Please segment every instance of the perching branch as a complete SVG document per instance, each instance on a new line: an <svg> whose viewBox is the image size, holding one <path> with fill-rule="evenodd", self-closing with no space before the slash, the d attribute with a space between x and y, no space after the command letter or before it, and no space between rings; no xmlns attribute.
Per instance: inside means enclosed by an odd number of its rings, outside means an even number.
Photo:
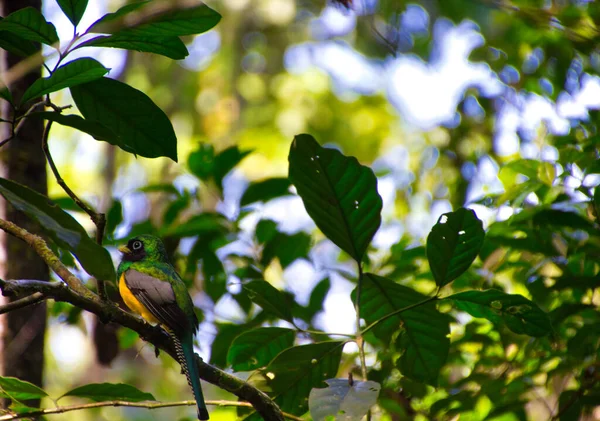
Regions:
<svg viewBox="0 0 600 421"><path fill-rule="evenodd" d="M44 300L45 298L44 294L40 293L41 292L37 292L30 295L15 301L10 302L0 307L0 314L4 314L9 312L15 310L36 304Z"/></svg>
<svg viewBox="0 0 600 421"><path fill-rule="evenodd" d="M36 293L42 293L46 299L52 299L56 301L66 302L96 315L105 323L113 322L137 332L141 338L166 352L176 360L176 351L168 335L159 327L153 326L125 311L110 302L101 300L96 294L86 288L84 284L63 265L58 258L48 247L43 239L21 228L10 222L0 219L0 228L28 243L34 250L64 282L20 281L0 281L0 289L4 295L30 295ZM234 394L244 401L248 401L266 421L283 421L284 418L278 406L264 393L247 383L225 372L203 362L200 358L196 356L199 372L201 378Z"/></svg>
<svg viewBox="0 0 600 421"><path fill-rule="evenodd" d="M105 214L97 212L79 198L71 189L62 178L56 166L50 153L48 143L49 133L52 125L52 121L47 121L42 138L42 148L48 163L55 177L57 182L67 194L68 196L72 198L77 205L89 215L96 228L96 242L101 245L103 240L104 233L106 222ZM104 280L97 279L97 286L100 297L104 300L107 298Z"/></svg>
<svg viewBox="0 0 600 421"><path fill-rule="evenodd" d="M192 400L173 402L132 402L117 400L107 401L65 406L61 406L30 412L19 414L8 414L0 416L0 421L5 421L42 416L47 415L58 414L72 411L104 407L132 407L154 409L182 406L191 406L196 405L196 401ZM245 407L253 407L250 403L246 402L219 400L207 400L206 405ZM283 417L296 421L305 421L301 418L287 413L283 413Z"/></svg>

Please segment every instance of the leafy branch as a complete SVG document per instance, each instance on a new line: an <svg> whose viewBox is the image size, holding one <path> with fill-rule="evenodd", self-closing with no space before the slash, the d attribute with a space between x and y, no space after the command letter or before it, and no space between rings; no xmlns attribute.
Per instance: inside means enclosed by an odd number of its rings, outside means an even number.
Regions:
<svg viewBox="0 0 600 421"><path fill-rule="evenodd" d="M68 303L95 314L105 323L114 322L137 332L141 338L152 344L157 348L165 351L175 359L176 353L167 334L160 328L150 325L126 312L109 302L103 301L83 284L83 282L67 269L56 255L49 248L43 239L8 221L0 219L0 229L26 242L65 283L51 283L39 281L14 281L8 280L0 281L0 288L4 295L23 295L30 296L37 293L43 294L44 298ZM203 362L197 355L196 360L201 378L248 401L265 420L282 420L283 416L275 403L265 394L251 385L216 368Z"/></svg>

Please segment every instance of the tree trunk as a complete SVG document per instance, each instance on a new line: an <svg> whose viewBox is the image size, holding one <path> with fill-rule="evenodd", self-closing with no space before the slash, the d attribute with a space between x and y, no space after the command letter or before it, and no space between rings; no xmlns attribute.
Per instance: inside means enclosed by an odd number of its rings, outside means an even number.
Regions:
<svg viewBox="0 0 600 421"><path fill-rule="evenodd" d="M0 372L5 376L13 376L41 386L42 382L46 320L46 304L42 303L0 316L0 365ZM0 176L25 185L43 194L47 194L46 162L41 147L43 124L41 119L27 119L16 137L0 149ZM22 241L0 231L0 277L6 279L26 279L49 280L49 270L42 260ZM0 199L0 216L30 231L39 232L39 228L25 216ZM41 0L0 0L1 14L5 16L21 8L33 7L41 11ZM40 68L17 80L8 87L17 103L27 87L40 77ZM3 72L18 63L22 58L4 52L0 60ZM12 110L6 101L1 101L3 119L12 118ZM10 124L1 124L0 129L0 141L10 136ZM29 405L38 406L40 401L27 401ZM8 299L1 296L2 301Z"/></svg>

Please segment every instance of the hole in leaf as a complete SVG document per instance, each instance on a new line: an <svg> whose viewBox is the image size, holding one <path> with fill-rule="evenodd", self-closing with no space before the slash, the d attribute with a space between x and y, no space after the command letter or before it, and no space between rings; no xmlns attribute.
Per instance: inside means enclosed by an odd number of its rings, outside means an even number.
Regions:
<svg viewBox="0 0 600 421"><path fill-rule="evenodd" d="M445 215L442 215L440 218L439 222L440 224L444 224L447 223L448 219L449 218Z"/></svg>
<svg viewBox="0 0 600 421"><path fill-rule="evenodd" d="M273 380L275 378L275 374L271 372L267 372L269 373L266 373L266 377L267 377L271 380Z"/></svg>
<svg viewBox="0 0 600 421"><path fill-rule="evenodd" d="M458 232L458 235L465 235L466 233L466 231L464 230L462 230Z"/></svg>

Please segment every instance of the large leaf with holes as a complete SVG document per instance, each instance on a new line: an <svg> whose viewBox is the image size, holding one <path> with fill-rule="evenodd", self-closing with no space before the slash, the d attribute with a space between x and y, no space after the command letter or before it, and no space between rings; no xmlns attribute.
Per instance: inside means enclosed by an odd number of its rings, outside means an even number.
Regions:
<svg viewBox="0 0 600 421"><path fill-rule="evenodd" d="M25 7L10 14L0 21L0 31L8 31L26 40L43 43L48 45L52 45L58 43L59 39L54 25L46 21L44 17L39 11L32 7Z"/></svg>
<svg viewBox="0 0 600 421"><path fill-rule="evenodd" d="M177 37L154 37L125 33L118 33L108 36L98 36L80 45L79 47L102 47L117 48L143 52L153 53L165 56L175 60L180 60L186 57L189 53L185 45L181 39Z"/></svg>
<svg viewBox="0 0 600 421"><path fill-rule="evenodd" d="M369 325L388 315L410 306L415 307L383 320L373 328L373 334L387 345L396 331L401 330L398 344L401 349L402 354L398 362L398 367L403 375L415 380L430 384L436 385L439 373L447 358L449 349L449 318L438 311L433 302L417 305L429 298L407 287L398 284L388 279L372 274L365 274L362 280L360 307L360 315ZM356 296L356 289L352 294L353 300Z"/></svg>
<svg viewBox="0 0 600 421"><path fill-rule="evenodd" d="M303 201L307 211L316 224L327 237L357 261L361 261L370 242L381 223L382 200L377 191L377 180L372 170L362 165L353 157L346 157L336 150L321 147L311 135L302 134L295 137L289 153L289 177Z"/></svg>
<svg viewBox="0 0 600 421"><path fill-rule="evenodd" d="M310 413L314 421L324 421L332 416L337 420L344 421L361 421L371 407L376 403L381 387L379 383L372 381L350 381L346 379L335 378L326 380L328 388L313 388L310 393L309 398L309 403Z"/></svg>
<svg viewBox="0 0 600 421"><path fill-rule="evenodd" d="M92 58L85 57L74 60L63 65L56 69L50 77L37 79L25 92L21 100L21 104L38 97L66 88L71 87L100 78L110 71L100 63Z"/></svg>
<svg viewBox="0 0 600 421"><path fill-rule="evenodd" d="M288 349L280 353L262 372L261 381L266 388L271 391L271 395L282 411L295 415L302 415L308 410L308 396L312 388L325 386L324 380L333 377L337 374L344 342L331 341L297 346ZM257 420L262 418L255 414L247 420Z"/></svg>
<svg viewBox="0 0 600 421"><path fill-rule="evenodd" d="M227 362L236 371L248 371L265 366L269 363L281 352L294 345L295 331L291 329L276 327L260 327L244 332L235 338L229 349L227 357Z"/></svg>
<svg viewBox="0 0 600 421"><path fill-rule="evenodd" d="M434 278L438 286L443 286L451 282L467 270L478 254L483 244L485 234L482 223L471 209L460 208L456 211L447 213L442 215L432 229L427 239L427 255Z"/></svg>
<svg viewBox="0 0 600 421"><path fill-rule="evenodd" d="M144 93L122 82L105 77L70 88L71 93L77 106L86 120L101 122L118 136L117 145L128 152L151 158L165 156L177 161L177 140L172 124L164 112Z"/></svg>
<svg viewBox="0 0 600 421"><path fill-rule="evenodd" d="M40 226L57 245L73 253L87 272L98 279L114 281L115 273L113 264L109 252L91 239L83 228L76 220L48 198L26 187L15 182L0 178L0 193L9 203L32 219L38 222Z"/></svg>
<svg viewBox="0 0 600 421"><path fill-rule="evenodd" d="M552 327L549 316L534 303L521 295L515 294L508 294L502 291L494 289L479 291L474 290L457 293L446 298L453 301L457 307L473 316L487 319L498 324L505 324L512 331L519 334L525 334L536 337L540 337L551 333Z"/></svg>

